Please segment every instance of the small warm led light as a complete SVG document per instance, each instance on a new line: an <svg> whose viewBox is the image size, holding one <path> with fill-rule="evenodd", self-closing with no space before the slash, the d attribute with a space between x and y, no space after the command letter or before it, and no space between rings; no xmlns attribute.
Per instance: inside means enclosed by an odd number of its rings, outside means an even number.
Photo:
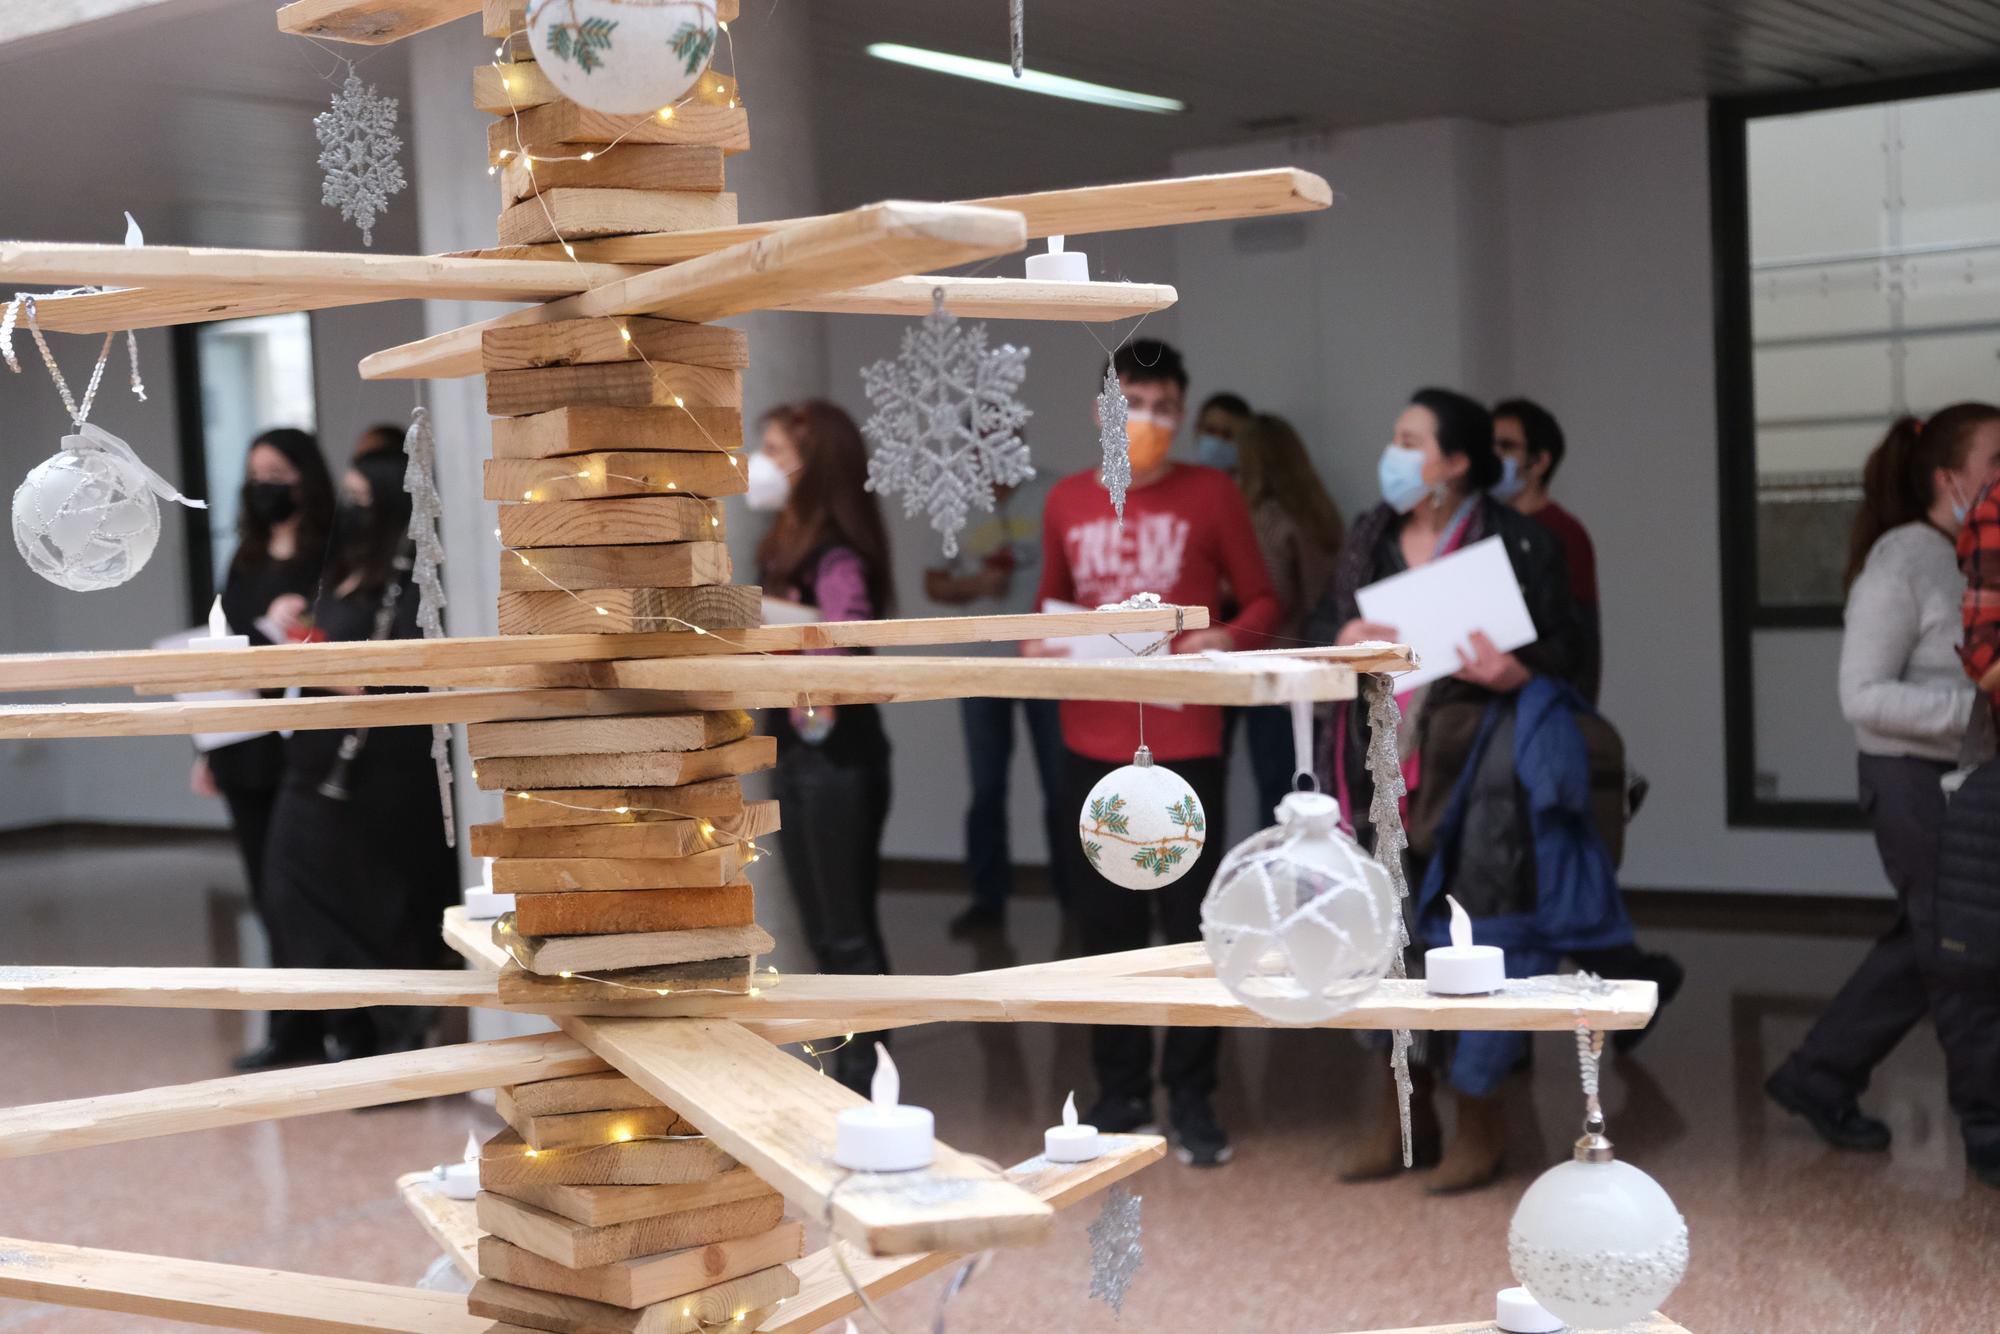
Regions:
<svg viewBox="0 0 2000 1334"><path fill-rule="evenodd" d="M711 516L711 527L719 527L720 525L719 517Z"/></svg>
<svg viewBox="0 0 2000 1334"><path fill-rule="evenodd" d="M567 256L571 258L575 258L575 249L570 243L564 242L564 249Z"/></svg>
<svg viewBox="0 0 2000 1334"><path fill-rule="evenodd" d="M515 554L522 565L532 567L531 563L526 556L516 551Z"/></svg>
<svg viewBox="0 0 2000 1334"><path fill-rule="evenodd" d="M498 150L497 156L499 159L504 160L512 156L513 150L505 149Z"/></svg>
<svg viewBox="0 0 2000 1334"><path fill-rule="evenodd" d="M684 401L681 396L675 394L674 401L674 405L678 408L684 407Z"/></svg>
<svg viewBox="0 0 2000 1334"><path fill-rule="evenodd" d="M814 718L816 714L814 706L808 705L805 712L808 719Z"/></svg>
<svg viewBox="0 0 2000 1334"><path fill-rule="evenodd" d="M533 800L530 793L523 791L512 794L522 800Z"/></svg>
<svg viewBox="0 0 2000 1334"><path fill-rule="evenodd" d="M523 500L533 500L535 495L534 489L530 489L523 492Z"/></svg>
<svg viewBox="0 0 2000 1334"><path fill-rule="evenodd" d="M559 973L559 977L563 979L570 979L572 975L571 971L564 970Z"/></svg>
<svg viewBox="0 0 2000 1334"><path fill-rule="evenodd" d="M615 813L623 815L630 813L630 806L619 806L615 808Z"/></svg>
<svg viewBox="0 0 2000 1334"><path fill-rule="evenodd" d="M530 1159L538 1157L538 1150L530 1148L524 1151L524 1156Z"/></svg>
<svg viewBox="0 0 2000 1334"><path fill-rule="evenodd" d="M488 175L491 176L495 175L498 167L490 165L488 169Z"/></svg>
<svg viewBox="0 0 2000 1334"><path fill-rule="evenodd" d="M581 156L581 160L588 162L594 160L595 155L594 151L586 150Z"/></svg>
<svg viewBox="0 0 2000 1334"><path fill-rule="evenodd" d="M704 837L713 836L716 831L713 824L707 820L703 820L700 825L700 831Z"/></svg>
<svg viewBox="0 0 2000 1334"><path fill-rule="evenodd" d="M677 490L677 483L670 480L665 484L667 490Z"/></svg>
<svg viewBox="0 0 2000 1334"><path fill-rule="evenodd" d="M658 113L658 118L663 121L667 121L671 120L674 114L674 108L670 105L661 108Z"/></svg>
<svg viewBox="0 0 2000 1334"><path fill-rule="evenodd" d="M593 609L598 615L605 616L609 615L607 608L601 606L597 606Z"/></svg>
<svg viewBox="0 0 2000 1334"><path fill-rule="evenodd" d="M672 993L667 989L656 989L655 994L661 997L667 997Z"/></svg>
<svg viewBox="0 0 2000 1334"><path fill-rule="evenodd" d="M625 343L629 343L633 340L629 327L621 326L619 331L621 336L621 340Z"/></svg>
<svg viewBox="0 0 2000 1334"><path fill-rule="evenodd" d="M735 99L731 98L728 103L728 107L731 109L735 108L737 104Z"/></svg>

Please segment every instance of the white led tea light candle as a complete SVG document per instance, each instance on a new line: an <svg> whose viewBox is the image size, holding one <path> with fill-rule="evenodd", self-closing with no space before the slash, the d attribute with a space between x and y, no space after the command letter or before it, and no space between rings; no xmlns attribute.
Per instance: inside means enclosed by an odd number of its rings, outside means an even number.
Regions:
<svg viewBox="0 0 2000 1334"><path fill-rule="evenodd" d="M1446 895L1451 914L1451 945L1428 949L1425 956L1426 988L1429 993L1440 995L1477 995L1494 993L1503 989L1506 981L1504 953L1500 947L1472 944L1472 925L1469 916L1454 897Z"/></svg>
<svg viewBox="0 0 2000 1334"><path fill-rule="evenodd" d="M1074 1163L1094 1160L1102 1155L1104 1147L1095 1125L1079 1124L1073 1091L1066 1098L1062 1114L1062 1123L1045 1130L1045 1157L1052 1162Z"/></svg>
<svg viewBox="0 0 2000 1334"><path fill-rule="evenodd" d="M847 1108L837 1115L834 1161L840 1166L855 1171L897 1172L921 1169L933 1163L935 1146L934 1116L929 1109L899 1104L900 1086L898 1070L883 1044L876 1042L878 1063L871 1087L871 1101L867 1106Z"/></svg>

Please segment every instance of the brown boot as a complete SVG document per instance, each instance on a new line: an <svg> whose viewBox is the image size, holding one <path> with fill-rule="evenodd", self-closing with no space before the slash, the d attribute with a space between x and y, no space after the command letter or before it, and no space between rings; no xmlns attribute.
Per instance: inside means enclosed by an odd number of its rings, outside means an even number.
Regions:
<svg viewBox="0 0 2000 1334"><path fill-rule="evenodd" d="M1399 1102L1392 1077L1382 1085L1385 1092L1378 1101L1373 1120L1340 1161L1339 1174L1343 1181L1358 1182L1388 1178L1403 1168ZM1426 1167L1439 1160L1441 1136L1433 1102L1433 1086L1430 1074L1419 1066L1412 1069L1412 1152L1415 1167Z"/></svg>
<svg viewBox="0 0 2000 1334"><path fill-rule="evenodd" d="M1426 1182L1426 1190L1433 1194L1448 1194L1479 1188L1498 1178L1502 1168L1506 1133L1505 1105L1501 1094L1480 1098L1455 1093L1458 1116L1456 1132L1439 1165Z"/></svg>

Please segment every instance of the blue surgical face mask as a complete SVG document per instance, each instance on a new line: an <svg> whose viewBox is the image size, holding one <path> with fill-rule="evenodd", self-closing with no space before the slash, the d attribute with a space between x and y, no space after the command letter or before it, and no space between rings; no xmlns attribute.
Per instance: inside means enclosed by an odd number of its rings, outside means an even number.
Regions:
<svg viewBox="0 0 2000 1334"><path fill-rule="evenodd" d="M1232 472L1238 465L1238 452L1236 444L1231 440L1217 435L1205 433L1198 436L1196 442L1197 459L1201 464Z"/></svg>
<svg viewBox="0 0 2000 1334"><path fill-rule="evenodd" d="M1423 479L1424 454L1421 450L1392 442L1386 446L1378 462L1378 483L1383 501L1399 513L1407 514L1421 501L1429 489Z"/></svg>
<svg viewBox="0 0 2000 1334"><path fill-rule="evenodd" d="M1525 489L1526 479L1521 473L1515 457L1511 455L1501 455L1502 477L1489 488L1489 493L1493 498L1502 502L1509 502L1520 494Z"/></svg>

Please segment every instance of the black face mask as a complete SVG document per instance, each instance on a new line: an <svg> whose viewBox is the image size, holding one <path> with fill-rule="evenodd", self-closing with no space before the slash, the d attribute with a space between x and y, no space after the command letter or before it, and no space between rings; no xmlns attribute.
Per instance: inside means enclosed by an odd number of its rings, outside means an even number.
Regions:
<svg viewBox="0 0 2000 1334"><path fill-rule="evenodd" d="M294 516L299 511L299 500L296 489L292 484L253 481L247 483L243 489L242 502L245 511L267 526L279 525Z"/></svg>
<svg viewBox="0 0 2000 1334"><path fill-rule="evenodd" d="M342 544L352 546L364 544L372 537L375 527L375 512L373 506L344 500L338 506L335 516L335 530L337 537Z"/></svg>

